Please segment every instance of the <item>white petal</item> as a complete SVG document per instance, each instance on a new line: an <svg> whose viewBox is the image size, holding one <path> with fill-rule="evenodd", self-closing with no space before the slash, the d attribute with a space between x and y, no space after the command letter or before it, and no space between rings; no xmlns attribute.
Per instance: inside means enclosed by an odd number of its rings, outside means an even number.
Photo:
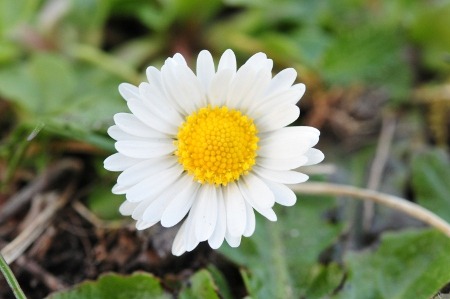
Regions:
<svg viewBox="0 0 450 299"><path fill-rule="evenodd" d="M170 168L159 173L155 174L135 185L129 189L126 195L127 200L131 202L138 202L146 199L155 197L166 188L170 186L174 182L179 179L181 173L184 169L179 165L175 165L174 167Z"/></svg>
<svg viewBox="0 0 450 299"><path fill-rule="evenodd" d="M199 54L197 60L197 65L196 72L197 76L203 87L203 91L206 93L208 91L210 83L215 73L215 69L214 62L212 56L210 52L206 50L202 50Z"/></svg>
<svg viewBox="0 0 450 299"><path fill-rule="evenodd" d="M116 153L104 159L104 168L110 171L122 171L128 168L141 161L143 160L135 158L128 157L120 153Z"/></svg>
<svg viewBox="0 0 450 299"><path fill-rule="evenodd" d="M254 121L260 132L266 132L275 130L287 126L293 122L299 117L300 113L300 109L295 105L282 105L271 111L267 111L267 114L259 118L255 118Z"/></svg>
<svg viewBox="0 0 450 299"><path fill-rule="evenodd" d="M243 99L252 87L256 77L256 71L248 67L241 67L237 72L232 81L229 88L226 100L226 106L230 108L236 108L241 107L240 105Z"/></svg>
<svg viewBox="0 0 450 299"><path fill-rule="evenodd" d="M217 207L217 212L216 223L214 231L210 238L209 237L208 242L211 248L215 249L219 248L222 244L224 240L226 231L226 209L223 194L223 190L220 188L215 189L218 204Z"/></svg>
<svg viewBox="0 0 450 299"><path fill-rule="evenodd" d="M318 142L319 136L311 127L287 127L278 130L263 134L260 134L260 138L258 156L272 158L280 160L293 158L297 159L301 157L310 147Z"/></svg>
<svg viewBox="0 0 450 299"><path fill-rule="evenodd" d="M287 127L271 132L264 133L259 135L260 137L260 145L265 145L271 143L282 143L290 139L295 139L301 141L307 141L308 146L312 147L317 144L320 135L320 131L315 128L307 126L293 126L291 127Z"/></svg>
<svg viewBox="0 0 450 299"><path fill-rule="evenodd" d="M258 69L254 69L250 67L242 67L239 69L230 85L230 89L227 98L227 106L234 108L239 107L240 111L246 112L247 108L257 100L270 81L271 77L271 72L268 66Z"/></svg>
<svg viewBox="0 0 450 299"><path fill-rule="evenodd" d="M214 191L215 187L210 185L203 185L195 202L192 208L194 215L195 230L196 238L200 241L205 241L211 236L214 231L216 223L217 217L217 210L218 203L216 195Z"/></svg>
<svg viewBox="0 0 450 299"><path fill-rule="evenodd" d="M294 171L278 171L266 169L255 166L254 165L253 170L254 172L263 178L274 182L285 184L294 184L301 183L307 181L309 177L305 174Z"/></svg>
<svg viewBox="0 0 450 299"><path fill-rule="evenodd" d="M161 83L161 76L160 72L157 68L153 66L149 66L146 70L146 74L148 82L152 85L157 85Z"/></svg>
<svg viewBox="0 0 450 299"><path fill-rule="evenodd" d="M236 72L237 67L236 64L236 58L234 53L231 49L227 49L223 54L220 59L218 66L218 71L224 69L230 69L234 72Z"/></svg>
<svg viewBox="0 0 450 299"><path fill-rule="evenodd" d="M161 225L165 227L171 227L175 225L181 221L186 215L191 208L192 205L197 196L200 184L193 182L191 178L191 182L187 182L187 186L180 192L173 199L166 208L161 218Z"/></svg>
<svg viewBox="0 0 450 299"><path fill-rule="evenodd" d="M225 236L225 238L228 244L232 247L234 247L234 248L239 246L241 242L241 236L234 236L230 234L228 230L227 229Z"/></svg>
<svg viewBox="0 0 450 299"><path fill-rule="evenodd" d="M156 200L160 197L159 194L155 194L154 196L147 197L147 198L139 202L135 203L137 205L136 206L131 215L132 218L136 220L143 220L143 216L145 211L152 202Z"/></svg>
<svg viewBox="0 0 450 299"><path fill-rule="evenodd" d="M178 111L176 111L171 102L168 98L163 91L160 90L155 86L144 82L139 85L139 89L141 94L143 104L152 112L152 115L156 116L164 121L175 125L183 123L183 119Z"/></svg>
<svg viewBox="0 0 450 299"><path fill-rule="evenodd" d="M271 203L272 204L269 208L268 205L271 204L267 202L265 203L260 201L259 198L252 196L252 192L250 192L254 190L250 190L245 184L240 184L240 189L244 198L246 202L262 215L269 215L265 217L271 217L270 220L274 222L272 214L276 214L272 211L272 207L274 203L274 199ZM267 189L269 193L273 195L271 190L266 186L265 188ZM276 215L275 218L276 220Z"/></svg>
<svg viewBox="0 0 450 299"><path fill-rule="evenodd" d="M117 125L112 125L114 126L109 127L107 131L107 132L109 136L117 141L122 140L142 140L142 138L131 135L127 133L120 129Z"/></svg>
<svg viewBox="0 0 450 299"><path fill-rule="evenodd" d="M254 207L259 209L263 209L272 207L275 203L275 199L273 194L267 185L262 180L252 173L248 173L250 174L243 176L241 180L239 180L238 184L241 192L246 200L248 202Z"/></svg>
<svg viewBox="0 0 450 299"><path fill-rule="evenodd" d="M230 83L235 73L230 69L225 69L223 70L219 70L214 76L211 81L208 92L208 100L212 106L222 106L225 104L226 98L229 88Z"/></svg>
<svg viewBox="0 0 450 299"><path fill-rule="evenodd" d="M226 207L227 223L227 232L232 236L241 236L245 230L246 220L246 215L245 204L243 196L236 184L233 182L228 184L225 190L224 199Z"/></svg>
<svg viewBox="0 0 450 299"><path fill-rule="evenodd" d="M243 233L244 236L248 237L252 235L254 233L256 224L254 210L253 212L253 208L247 201L246 203L246 218L247 220L245 229Z"/></svg>
<svg viewBox="0 0 450 299"><path fill-rule="evenodd" d="M171 104L175 110L179 112L184 115L189 115L185 107L183 107L178 103L176 91L173 86L173 82L175 82L178 80L178 76L175 71L176 65L167 63L162 66L161 71L161 83L163 87L163 93Z"/></svg>
<svg viewBox="0 0 450 299"><path fill-rule="evenodd" d="M148 67L146 73L147 73L147 77L150 83L148 84L144 82L139 85L139 88L141 95L143 103L147 106L159 116L174 123L181 123L182 119L176 107L176 103L174 103L171 97L166 92L163 85L161 73L159 70L153 67Z"/></svg>
<svg viewBox="0 0 450 299"><path fill-rule="evenodd" d="M309 159L305 156L299 156L301 157L282 159L278 159L263 157L257 157L257 161L256 164L261 167L266 168L273 170L291 170L305 165L308 160Z"/></svg>
<svg viewBox="0 0 450 299"><path fill-rule="evenodd" d="M186 243L187 225L187 221L184 221L182 225L177 233L172 245L172 254L176 256L179 256L186 252Z"/></svg>
<svg viewBox="0 0 450 299"><path fill-rule="evenodd" d="M172 83L172 93L175 95L179 105L187 109L187 112L190 114L195 111L202 107L206 106L206 100L204 92L201 84L191 69L186 66L179 66L174 69L178 75L178 80ZM188 109L191 105L195 108L192 110Z"/></svg>
<svg viewBox="0 0 450 299"><path fill-rule="evenodd" d="M134 158L140 158L145 159L159 157L172 153L175 149L175 147L170 139L151 139L147 140L129 140L117 141L115 144L117 151L127 156Z"/></svg>
<svg viewBox="0 0 450 299"><path fill-rule="evenodd" d="M270 188L273 193L275 197L275 201L279 204L286 206L291 206L295 204L297 199L296 195L290 188L283 184L273 182L273 181L268 180L264 180L264 181L269 188Z"/></svg>
<svg viewBox="0 0 450 299"><path fill-rule="evenodd" d="M202 106L206 101L199 82L197 78L188 67L184 67L179 65L167 64L161 68L162 79L163 85L166 92L170 97L179 111L188 115L192 113Z"/></svg>
<svg viewBox="0 0 450 299"><path fill-rule="evenodd" d="M186 249L187 251L191 251L199 244L199 240L196 238L195 233L194 219L192 214L190 212L186 220L188 223L186 238L185 243L186 241Z"/></svg>
<svg viewBox="0 0 450 299"><path fill-rule="evenodd" d="M272 208L267 208L269 209L257 210L262 216L263 216L269 220L275 222L273 221L277 221L277 217L275 213Z"/></svg>
<svg viewBox="0 0 450 299"><path fill-rule="evenodd" d="M176 135L178 130L177 128L177 124L170 123L166 120L163 119L158 116L146 106L143 102L135 100L129 100L127 104L131 112L142 122L155 130L171 135Z"/></svg>
<svg viewBox="0 0 450 299"><path fill-rule="evenodd" d="M186 60L184 58L180 53L176 53L173 57L174 60L180 65L188 66L187 65Z"/></svg>
<svg viewBox="0 0 450 299"><path fill-rule="evenodd" d="M119 184L115 184L112 189L112 193L117 195L121 195L126 193L129 189L129 187L120 185Z"/></svg>
<svg viewBox="0 0 450 299"><path fill-rule="evenodd" d="M138 119L133 114L127 113L118 113L114 115L114 120L118 127L123 131L129 134L140 137L149 138L158 138L167 137L166 135L149 127L142 122Z"/></svg>
<svg viewBox="0 0 450 299"><path fill-rule="evenodd" d="M148 159L136 164L122 172L118 177L117 182L122 185L127 186L133 185L150 176L165 170L173 166L177 161L175 157L171 156L166 156L158 158Z"/></svg>
<svg viewBox="0 0 450 299"><path fill-rule="evenodd" d="M248 114L255 118L258 118L264 115L280 106L289 105L294 105L298 102L305 92L305 88L304 84L297 84L288 89L282 91L268 96L261 95L259 99L252 104L249 108Z"/></svg>
<svg viewBox="0 0 450 299"><path fill-rule="evenodd" d="M300 135L304 134L310 136L319 136L321 132L317 129L313 127L307 126L293 126L291 127L287 127L279 130L279 131L262 134L264 138L264 139L272 137L275 134L287 134Z"/></svg>
<svg viewBox="0 0 450 299"><path fill-rule="evenodd" d="M174 183L170 184L170 187L166 188L155 197L144 200L139 205L135 210L142 210L132 214L133 218L141 218L147 222L156 222L160 221L164 212L167 207L175 198L180 192L182 190L188 186L192 180L188 175L181 175Z"/></svg>
<svg viewBox="0 0 450 299"><path fill-rule="evenodd" d="M143 220L138 220L136 224L136 228L139 230L143 230L148 228L156 224L158 222L147 222Z"/></svg>
<svg viewBox="0 0 450 299"><path fill-rule="evenodd" d="M275 75L271 81L269 86L265 92L268 96L279 92L288 89L294 83L297 76L297 73L295 69L291 68L288 68L283 70L276 75Z"/></svg>
<svg viewBox="0 0 450 299"><path fill-rule="evenodd" d="M127 201L124 201L119 208L119 212L123 215L125 216L129 216L132 215L133 210L136 208L137 205L138 204Z"/></svg>
<svg viewBox="0 0 450 299"><path fill-rule="evenodd" d="M306 164L304 166L314 165L320 163L324 158L324 154L319 150L314 148L310 148L305 154L308 160Z"/></svg>
<svg viewBox="0 0 450 299"><path fill-rule="evenodd" d="M154 223L159 222L165 209L170 202L171 198L174 194L175 193L168 190L171 188L169 188L163 192L157 197L149 203L145 209L143 209L142 217L142 221L143 220L150 223Z"/></svg>
<svg viewBox="0 0 450 299"><path fill-rule="evenodd" d="M256 70L260 69L263 64L268 60L266 54L261 52L258 52L250 57L242 67L247 66Z"/></svg>
<svg viewBox="0 0 450 299"><path fill-rule="evenodd" d="M266 68L262 68L257 72L255 81L252 84L252 86L248 93L243 97L242 102L241 104L244 109L249 109L247 108L251 106L256 102L258 102L261 97L262 97L263 93L270 81L272 75L270 70L269 67L264 67Z"/></svg>
<svg viewBox="0 0 450 299"><path fill-rule="evenodd" d="M121 83L119 86L119 92L124 99L128 101L128 100L133 99L138 99L140 98L140 94L138 88L135 86L128 83Z"/></svg>

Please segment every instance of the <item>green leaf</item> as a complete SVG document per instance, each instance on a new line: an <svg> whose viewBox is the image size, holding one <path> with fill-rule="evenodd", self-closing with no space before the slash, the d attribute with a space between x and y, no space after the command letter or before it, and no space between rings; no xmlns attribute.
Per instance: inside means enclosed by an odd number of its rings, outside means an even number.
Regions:
<svg viewBox="0 0 450 299"><path fill-rule="evenodd" d="M88 206L91 211L99 217L103 219L109 220L118 219L120 216L119 207L123 201L123 196L120 196L112 194L110 186L97 186L93 191L89 193L88 199Z"/></svg>
<svg viewBox="0 0 450 299"><path fill-rule="evenodd" d="M450 54L450 27L448 24L450 13L450 3L447 1L434 1L424 6L414 21L411 27L411 33L412 37L416 43L420 44L425 64L434 70L440 71L447 75L450 70L449 56Z"/></svg>
<svg viewBox="0 0 450 299"><path fill-rule="evenodd" d="M77 0L71 4L67 16L65 17L63 29L67 30L62 32L66 34L69 32L66 28L70 28L70 30L77 30L78 34L76 35L78 42L91 44L99 46L104 38L102 36L104 28L104 23L108 17L109 9L111 2L110 0Z"/></svg>
<svg viewBox="0 0 450 299"><path fill-rule="evenodd" d="M344 273L331 264L329 270L325 265L321 270L318 262L320 253L335 241L341 229L338 225L329 224L323 217L324 213L334 206L334 200L321 197L304 197L294 207L277 209L278 221L273 223L258 216L255 234L250 238L243 239L240 247L235 249L225 246L221 249L222 253L238 264L244 267L241 271L244 281L249 292L252 297L261 299L270 298L299 298L303 296L310 298L310 294L323 296L331 293L338 285ZM311 287L318 284L317 278L321 271L326 271L322 275L330 277L320 286L320 290Z"/></svg>
<svg viewBox="0 0 450 299"><path fill-rule="evenodd" d="M14 29L21 24L27 22L36 11L37 6L38 6L40 1L36 0L22 0L20 1L0 1L0 38L5 35L11 34Z"/></svg>
<svg viewBox="0 0 450 299"><path fill-rule="evenodd" d="M351 30L345 33L338 35L335 41L330 45L323 58L322 65L322 71L325 78L329 83L346 85L357 84L364 84L370 86L381 87L387 89L396 97L401 97L406 94L411 83L411 71L404 57L403 42L401 36L391 28L363 26L363 27Z"/></svg>
<svg viewBox="0 0 450 299"><path fill-rule="evenodd" d="M209 273L210 273L213 278L216 285L217 285L218 291L221 297L219 298L228 299L232 299L233 297L230 290L226 279L219 269L218 269L213 265L209 265L208 268Z"/></svg>
<svg viewBox="0 0 450 299"><path fill-rule="evenodd" d="M347 255L345 259L349 274L343 288L335 298L350 299L366 298L377 299L430 298L443 286L450 281L450 259L448 255L450 251L450 239L435 230L412 230L398 233L385 233L382 237L380 246L373 252L352 253Z"/></svg>
<svg viewBox="0 0 450 299"><path fill-rule="evenodd" d="M119 79L103 70L90 67L83 64L75 64L60 56L49 54L34 54L31 59L20 64L15 64L0 70L0 95L13 103L21 122L27 124L32 128L39 124L44 124L44 131L57 135L82 140L108 150L113 148L111 138L105 140L103 136L98 135L95 131L101 131L103 135L107 126L111 124L113 115L118 112L126 110L125 102L121 99L117 90Z"/></svg>
<svg viewBox="0 0 450 299"><path fill-rule="evenodd" d="M412 170L412 183L418 203L421 205L434 212L446 220L450 222L450 186L449 182L450 174L450 163L448 154L442 151L436 150L417 155L413 161Z"/></svg>
<svg viewBox="0 0 450 299"><path fill-rule="evenodd" d="M69 102L69 97L73 94L75 86L75 77L70 65L66 60L55 55L47 54L35 54L28 62L21 65L14 65L0 72L0 94L4 95L10 100L17 103L30 116L36 119L48 116L56 112Z"/></svg>
<svg viewBox="0 0 450 299"><path fill-rule="evenodd" d="M55 293L46 298L51 299L131 299L145 299L149 298L162 299L167 299L171 298L162 288L159 279L148 273L135 273L129 276L125 276L112 273L103 275L96 281L91 281L82 283L69 290Z"/></svg>
<svg viewBox="0 0 450 299"><path fill-rule="evenodd" d="M212 276L207 270L203 269L195 273L190 279L190 284L189 288L185 288L179 295L179 299L219 299L218 291Z"/></svg>
<svg viewBox="0 0 450 299"><path fill-rule="evenodd" d="M28 67L30 79L34 81L37 87L36 92L39 99L34 108L35 113L40 114L48 114L56 112L69 102L69 97L73 94L75 86L75 75L68 61L55 55L47 54L35 54L30 62Z"/></svg>

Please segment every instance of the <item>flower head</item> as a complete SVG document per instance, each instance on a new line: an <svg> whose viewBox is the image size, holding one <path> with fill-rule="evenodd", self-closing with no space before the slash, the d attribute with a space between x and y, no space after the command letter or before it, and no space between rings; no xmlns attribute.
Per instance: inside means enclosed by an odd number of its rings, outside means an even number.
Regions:
<svg viewBox="0 0 450 299"><path fill-rule="evenodd" d="M288 68L271 77L273 62L262 53L257 53L238 69L233 51L225 51L216 68L210 53L205 50L198 55L196 75L188 66L182 55L178 54L166 60L160 71L152 66L147 69L148 82L141 83L138 87L125 83L119 85L119 91L126 100L131 113L119 113L114 116L115 125L109 128L108 133L116 141L115 146L118 152L107 158L104 163L105 169L122 172L113 188L113 193L126 195L126 201L120 206L120 213L134 217L137 229L145 229L159 222L165 227L171 227L185 219L175 238L172 249L173 254L178 255L193 250L201 241L207 241L212 248L219 248L225 239L230 246L238 247L242 236L251 236L255 229L255 211L272 221L277 219L272 207L276 203L291 207L296 201L296 195L284 184L294 184L306 181L309 176L292 170L299 167L319 163L324 157L319 150L312 148L319 140L319 130L304 126L286 127L299 117L299 108L295 105L305 92L304 84L293 84L297 75L294 69Z"/></svg>

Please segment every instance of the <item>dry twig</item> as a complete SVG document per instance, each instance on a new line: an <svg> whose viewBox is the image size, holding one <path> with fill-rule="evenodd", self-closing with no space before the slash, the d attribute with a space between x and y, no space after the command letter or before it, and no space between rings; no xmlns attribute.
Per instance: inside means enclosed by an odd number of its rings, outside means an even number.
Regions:
<svg viewBox="0 0 450 299"><path fill-rule="evenodd" d="M81 170L81 165L78 161L74 160L66 159L48 168L46 171L30 184L24 188L18 193L10 198L0 211L0 224L4 222L9 217L15 213L23 206L34 196L44 190L55 181L60 178L63 173L70 170L77 171Z"/></svg>

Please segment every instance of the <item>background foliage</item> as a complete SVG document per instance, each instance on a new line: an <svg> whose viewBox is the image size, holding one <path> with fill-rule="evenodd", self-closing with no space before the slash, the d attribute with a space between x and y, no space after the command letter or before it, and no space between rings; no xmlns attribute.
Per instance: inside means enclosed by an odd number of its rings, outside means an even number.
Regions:
<svg viewBox="0 0 450 299"><path fill-rule="evenodd" d="M80 159L85 167L78 203L84 206L105 227L81 226L92 244L102 240L108 244L107 252L119 260L131 229L118 223L117 207L123 199L109 193L115 177L102 169L102 160L114 150L113 142L105 133L114 113L127 110L117 91L119 82L140 83L148 65L161 66L167 56L180 52L194 65L193 59L201 49L208 48L216 59L226 48L233 48L241 62L261 50L274 60L276 71L293 66L299 73L299 81L307 84L307 93L300 103L302 115L298 123L321 128L322 138L319 147L326 155L325 167L317 168L317 179L366 187L374 178L371 170L380 143L389 144L382 175L374 188L411 199L450 221L449 177L450 75L450 2L443 0L418 1L398 0L329 0L309 1L287 0L151 0L6 0L0 2L0 163L1 186L0 208L16 193L46 170L51 164L68 157ZM222 247L218 254L202 246L186 258L174 261L158 240L172 239L155 229L138 241L146 254L117 266L96 256L96 268L90 272L57 262L60 252L82 256L76 242L52 251L54 256L30 250L26 256L39 262L45 273L59 275L67 290L47 285L17 265L19 280L30 298L146 298L237 298L246 296L255 298L428 298L449 292L450 274L450 241L435 231L422 228L418 222L378 206L370 228L363 228L363 205L344 198L301 197L294 208L277 208L279 222L258 221L256 233L237 249ZM24 212L8 220L0 231L0 247L13 239ZM388 122L396 128L390 140L381 138ZM0 278L0 298L11 298ZM87 278L97 280L74 286ZM60 230L57 218L52 229ZM104 238L105 231L114 237ZM104 273L111 270L122 274Z"/></svg>

